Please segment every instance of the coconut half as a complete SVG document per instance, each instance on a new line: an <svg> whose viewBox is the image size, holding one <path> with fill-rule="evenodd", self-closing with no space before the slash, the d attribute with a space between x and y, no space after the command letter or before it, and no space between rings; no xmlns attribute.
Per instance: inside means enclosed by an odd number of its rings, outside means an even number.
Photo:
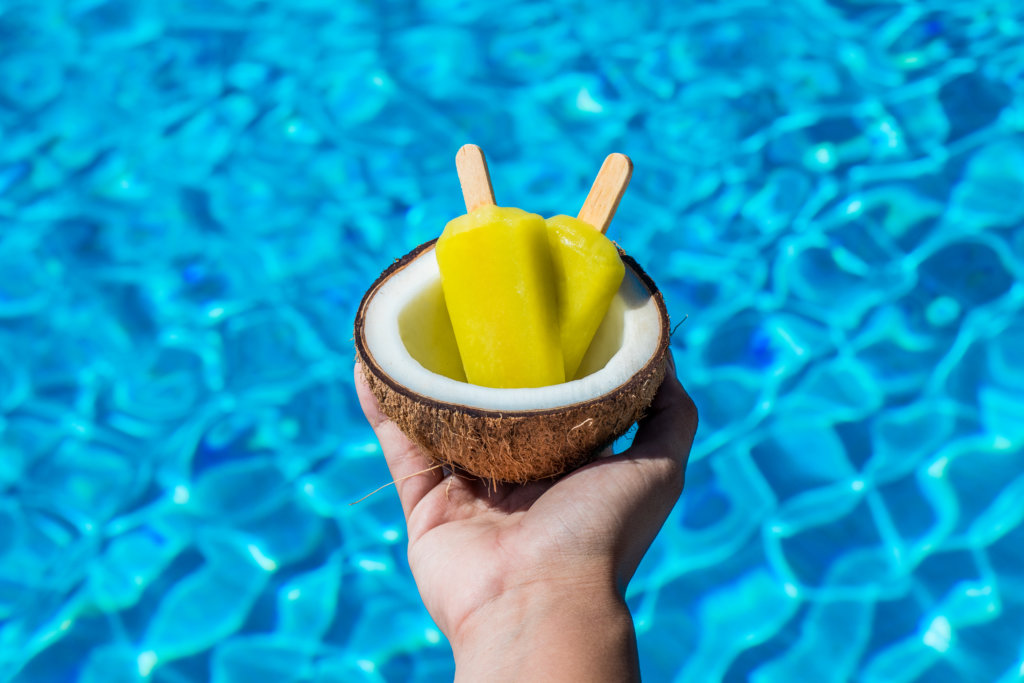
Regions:
<svg viewBox="0 0 1024 683"><path fill-rule="evenodd" d="M367 380L384 413L435 461L489 480L519 483L556 476L582 465L626 431L643 415L664 377L670 330L667 312L660 291L634 260L619 251L626 267L624 279L582 363L576 379L562 384L536 388L498 389L465 383L443 297L433 240L417 248L391 265L365 293L355 319L355 348Z"/></svg>

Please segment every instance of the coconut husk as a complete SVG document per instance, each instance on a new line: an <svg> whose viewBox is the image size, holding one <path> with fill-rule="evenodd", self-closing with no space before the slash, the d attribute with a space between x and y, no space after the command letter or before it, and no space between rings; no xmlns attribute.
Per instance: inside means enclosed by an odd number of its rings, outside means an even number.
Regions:
<svg viewBox="0 0 1024 683"><path fill-rule="evenodd" d="M662 333L656 352L634 376L611 392L586 401L558 408L530 411L491 411L442 401L410 391L387 374L367 350L363 329L365 310L375 293L385 281L434 244L433 240L418 247L385 270L363 297L355 321L356 358L362 363L368 383L386 415L434 461L495 482L521 483L557 476L586 464L640 419L650 404L665 375L669 335L668 317L662 296L653 282L634 260L620 251L624 264L635 273L654 297L662 318Z"/></svg>

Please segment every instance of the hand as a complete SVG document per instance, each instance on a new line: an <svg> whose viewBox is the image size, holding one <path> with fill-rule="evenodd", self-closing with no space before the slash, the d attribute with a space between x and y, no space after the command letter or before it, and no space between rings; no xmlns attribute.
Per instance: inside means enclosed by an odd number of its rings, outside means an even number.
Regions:
<svg viewBox="0 0 1024 683"><path fill-rule="evenodd" d="M470 680L627 680L638 677L635 637L623 596L626 586L682 491L686 464L698 422L696 408L677 379L671 356L666 377L630 448L617 456L609 454L559 479L526 484L489 486L486 482L431 469L433 463L380 409L357 363L354 376L361 406L380 442L401 501L408 528L410 567L426 608L453 646L458 676Z"/></svg>

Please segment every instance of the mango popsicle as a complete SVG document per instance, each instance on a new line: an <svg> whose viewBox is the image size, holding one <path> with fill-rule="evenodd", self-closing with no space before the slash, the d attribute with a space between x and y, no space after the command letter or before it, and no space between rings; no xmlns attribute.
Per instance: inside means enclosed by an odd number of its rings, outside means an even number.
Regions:
<svg viewBox="0 0 1024 683"><path fill-rule="evenodd" d="M548 219L549 241L556 273L561 341L567 381L575 379L581 363L624 277L624 268L615 245L604 236L631 178L632 162L625 154L613 153L606 157L577 218L558 216Z"/></svg>
<svg viewBox="0 0 1024 683"><path fill-rule="evenodd" d="M555 275L560 342L564 360L564 373L567 381L575 378L578 368L622 281L625 270L615 245L590 224L571 216L559 215L547 219L548 238Z"/></svg>
<svg viewBox="0 0 1024 683"><path fill-rule="evenodd" d="M470 383L497 388L538 387L564 382L565 378L556 302L556 284L546 223L540 216L516 208L500 207L485 202L469 212L450 221L435 246L444 294L467 379Z"/></svg>
<svg viewBox="0 0 1024 683"><path fill-rule="evenodd" d="M605 160L578 217L556 216L543 223L540 217L517 209L496 207L484 155L477 145L465 145L455 157L468 213L448 223L436 247L443 290L466 376L470 383L502 388L547 386L573 379L624 277L624 268L615 246L604 235L632 174L632 163L624 154L611 154Z"/></svg>

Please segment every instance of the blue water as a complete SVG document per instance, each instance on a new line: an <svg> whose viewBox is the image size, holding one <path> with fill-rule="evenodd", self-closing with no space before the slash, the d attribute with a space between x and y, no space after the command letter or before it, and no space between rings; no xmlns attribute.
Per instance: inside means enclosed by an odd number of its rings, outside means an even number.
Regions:
<svg viewBox="0 0 1024 683"><path fill-rule="evenodd" d="M459 145L473 141L487 150L499 202L549 214L576 212L605 154L627 152L637 170L610 233L660 284L674 321L690 316L672 339L680 373L703 416L685 493L629 588L646 681L1018 681L1024 676L1024 6L1016 0L881 1L555 2L291 0L0 0L0 680L101 682L432 681L451 678L450 650L421 606L404 557L405 529L393 490L348 504L390 478L352 393L351 325L360 296L386 264L437 233L462 207L452 159Z"/></svg>

